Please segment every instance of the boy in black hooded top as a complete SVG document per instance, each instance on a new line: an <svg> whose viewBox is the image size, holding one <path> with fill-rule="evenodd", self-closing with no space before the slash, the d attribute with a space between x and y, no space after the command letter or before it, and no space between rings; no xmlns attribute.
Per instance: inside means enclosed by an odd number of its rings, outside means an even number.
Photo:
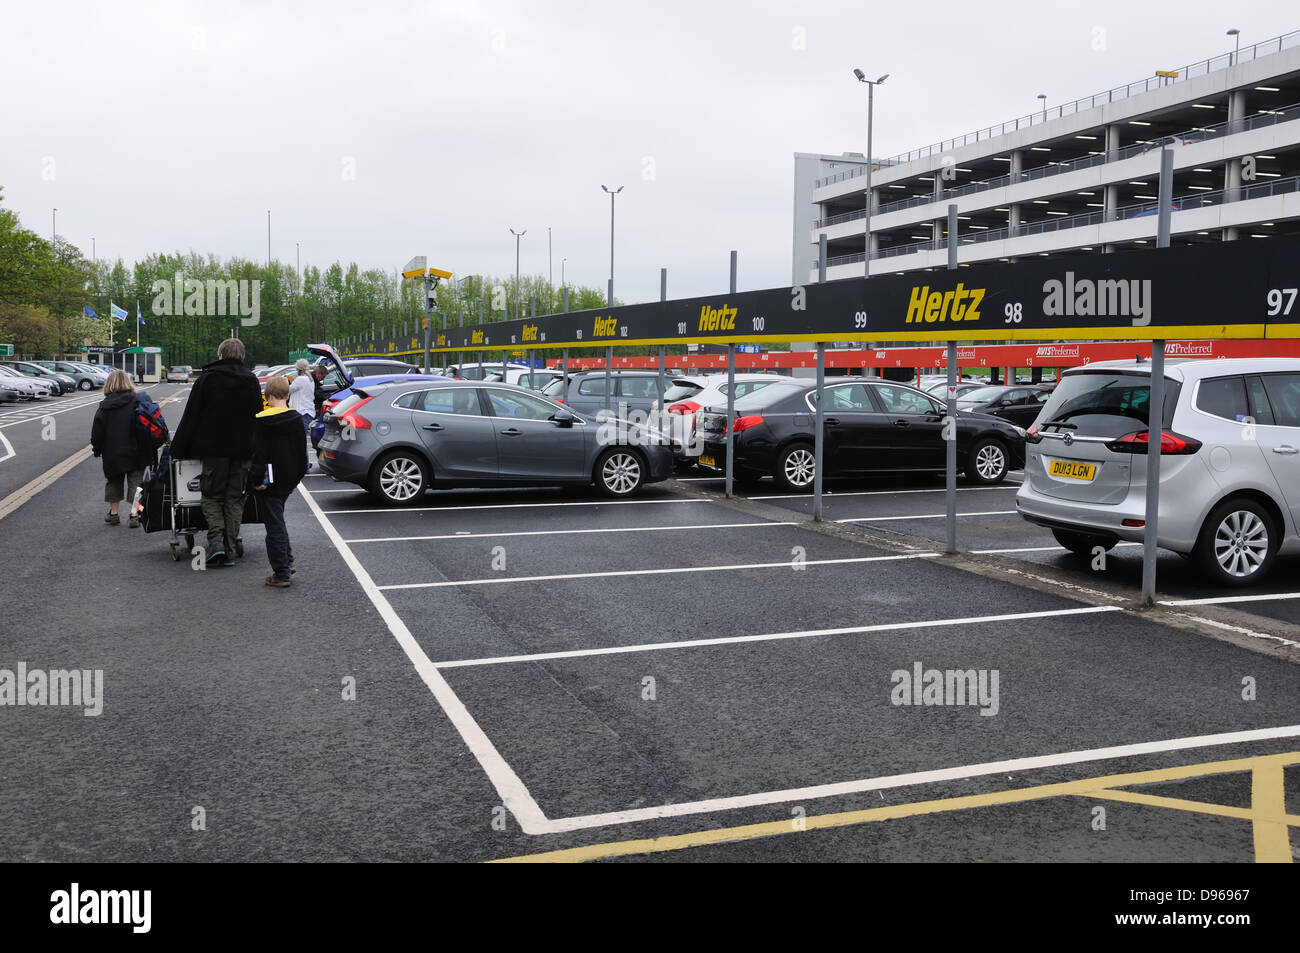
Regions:
<svg viewBox="0 0 1300 953"><path fill-rule="evenodd" d="M274 573L265 580L265 585L282 588L291 585L293 557L284 516L285 500L306 474L306 436L300 417L288 407L289 381L282 376L267 381L265 392L268 408L256 415L254 449L251 472L259 512L265 525L267 556Z"/></svg>

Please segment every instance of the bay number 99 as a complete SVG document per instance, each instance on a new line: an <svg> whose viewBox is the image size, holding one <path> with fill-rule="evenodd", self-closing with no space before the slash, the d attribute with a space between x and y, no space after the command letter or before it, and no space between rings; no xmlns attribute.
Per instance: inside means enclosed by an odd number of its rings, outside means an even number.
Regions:
<svg viewBox="0 0 1300 953"><path fill-rule="evenodd" d="M1285 288L1283 289L1270 289L1267 294L1267 302L1269 307L1268 316L1290 315L1299 290L1295 288Z"/></svg>

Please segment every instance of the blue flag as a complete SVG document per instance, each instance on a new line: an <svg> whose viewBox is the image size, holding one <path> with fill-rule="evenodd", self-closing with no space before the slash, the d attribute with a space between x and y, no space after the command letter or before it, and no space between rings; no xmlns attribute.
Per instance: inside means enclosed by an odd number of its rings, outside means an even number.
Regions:
<svg viewBox="0 0 1300 953"><path fill-rule="evenodd" d="M87 306L83 308L85 316L94 318L98 318L99 316L92 307Z"/></svg>
<svg viewBox="0 0 1300 953"><path fill-rule="evenodd" d="M146 322L143 320L139 303L137 301L137 320L139 325L144 326Z"/></svg>
<svg viewBox="0 0 1300 953"><path fill-rule="evenodd" d="M110 313L111 317L123 321L127 320L128 315L126 311L123 309L110 302Z"/></svg>

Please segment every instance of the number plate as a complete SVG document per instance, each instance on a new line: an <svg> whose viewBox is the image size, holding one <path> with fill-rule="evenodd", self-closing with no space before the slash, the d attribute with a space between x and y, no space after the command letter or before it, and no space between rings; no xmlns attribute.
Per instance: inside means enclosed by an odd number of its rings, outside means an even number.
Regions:
<svg viewBox="0 0 1300 953"><path fill-rule="evenodd" d="M1095 479L1097 468L1095 464L1088 464L1065 460L1051 460L1049 464L1049 476L1057 477L1084 482L1091 482Z"/></svg>
<svg viewBox="0 0 1300 953"><path fill-rule="evenodd" d="M716 462L714 457L710 455L702 454L699 457L699 463L705 466L712 467L716 467Z"/></svg>

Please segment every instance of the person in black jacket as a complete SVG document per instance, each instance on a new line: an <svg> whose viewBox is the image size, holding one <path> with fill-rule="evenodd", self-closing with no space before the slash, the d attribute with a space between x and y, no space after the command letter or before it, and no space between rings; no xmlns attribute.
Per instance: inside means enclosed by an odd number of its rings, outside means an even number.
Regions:
<svg viewBox="0 0 1300 953"><path fill-rule="evenodd" d="M274 573L265 580L265 585L282 588L290 586L293 572L293 556L284 515L285 502L307 471L306 457L306 435L300 418L288 405L290 383L284 376L269 379L265 391L268 408L257 415L252 470L259 514L265 524L267 556Z"/></svg>
<svg viewBox="0 0 1300 953"><path fill-rule="evenodd" d="M181 421L172 440L173 459L197 459L201 460L201 508L208 526L207 562L218 566L235 564L235 547L243 512L245 490L253 451L254 418L262 409L261 391L257 379L243 364L245 350L241 340L229 338L219 344L217 361L205 366L193 386Z"/></svg>
<svg viewBox="0 0 1300 953"><path fill-rule="evenodd" d="M143 471L153 460L153 447L142 446L136 438L136 391L128 375L123 370L113 370L104 384L104 396L92 423L91 445L94 456L101 458L106 481L105 500L111 507L104 521L110 525L120 525L119 505L123 499L132 500L136 488L143 484ZM128 525L133 528L140 526L138 516L132 511Z"/></svg>
<svg viewBox="0 0 1300 953"><path fill-rule="evenodd" d="M322 363L318 363L312 369L312 375L314 382L314 393L313 397L316 415L319 416L326 396L322 383L327 373L327 367Z"/></svg>

